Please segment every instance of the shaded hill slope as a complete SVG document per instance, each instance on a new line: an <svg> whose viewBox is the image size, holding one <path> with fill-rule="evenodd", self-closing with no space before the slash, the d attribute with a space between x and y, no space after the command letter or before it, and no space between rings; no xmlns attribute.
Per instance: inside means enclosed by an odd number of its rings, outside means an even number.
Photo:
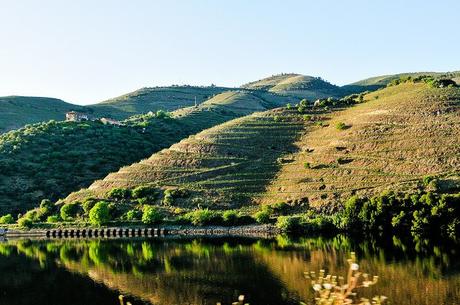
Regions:
<svg viewBox="0 0 460 305"><path fill-rule="evenodd" d="M298 74L279 74L246 84L242 86L243 88L259 90L264 90L298 98L306 98L312 100L329 97L340 97L344 95L340 88L318 77L307 76Z"/></svg>
<svg viewBox="0 0 460 305"><path fill-rule="evenodd" d="M7 97L0 97L0 133L19 128L27 124L29 124L52 120L61 120L65 118L65 113L72 110L82 110L84 107L67 103L61 100L52 98L39 97L9 96Z"/></svg>
<svg viewBox="0 0 460 305"><path fill-rule="evenodd" d="M367 102L337 113L333 114L328 127L320 128L305 134L296 145L299 151L291 156L293 162L284 165L269 187L263 202L287 201L292 202L309 200L311 204L320 205L342 202L354 194L363 195L372 195L388 189L399 191L417 189L423 177L429 175L444 177L460 174L460 89L456 88L434 89L425 84L406 83L380 90L364 96Z"/></svg>
<svg viewBox="0 0 460 305"><path fill-rule="evenodd" d="M161 117L157 115L142 115L134 116L125 121L126 126L109 126L96 122L52 122L30 125L18 130L9 132L0 136L0 213L19 213L37 205L41 199L46 198L54 200L64 197L71 192L87 186L92 182L124 166L138 161L161 149L168 147L186 137L202 130L235 118L246 115L261 109L273 108L283 103L284 99L270 94L271 102L260 98L247 91L239 91L219 94L205 104L180 110L172 113L172 119L163 113Z"/></svg>

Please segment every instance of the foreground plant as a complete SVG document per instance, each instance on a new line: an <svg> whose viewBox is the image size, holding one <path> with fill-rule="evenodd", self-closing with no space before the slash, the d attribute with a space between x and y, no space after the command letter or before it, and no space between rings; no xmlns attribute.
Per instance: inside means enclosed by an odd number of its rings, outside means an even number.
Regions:
<svg viewBox="0 0 460 305"><path fill-rule="evenodd" d="M386 297L384 296L375 296L371 300L364 298L357 299L357 294L356 290L360 288L367 288L376 284L378 280L378 276L371 277L369 274L360 272L359 270L359 266L356 261L356 257L354 252L351 253L351 258L347 260L349 267L346 279L344 277L327 274L322 269L317 276L315 272L306 273L306 277L311 279L311 284L313 289L317 295L315 299L317 305L380 305L385 301ZM305 305L307 304L302 302L301 304Z"/></svg>

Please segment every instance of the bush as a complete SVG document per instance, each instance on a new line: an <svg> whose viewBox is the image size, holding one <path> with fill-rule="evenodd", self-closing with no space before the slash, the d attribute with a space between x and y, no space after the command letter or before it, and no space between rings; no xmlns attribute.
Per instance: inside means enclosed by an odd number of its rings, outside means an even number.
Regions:
<svg viewBox="0 0 460 305"><path fill-rule="evenodd" d="M273 212L281 214L285 213L291 207L285 202L278 202L270 206L272 207Z"/></svg>
<svg viewBox="0 0 460 305"><path fill-rule="evenodd" d="M229 211L225 211L222 215L222 218L226 225L234 225L238 224L238 219L239 217L237 212L232 210L227 210Z"/></svg>
<svg viewBox="0 0 460 305"><path fill-rule="evenodd" d="M79 209L79 205L75 203L67 203L63 205L60 210L60 214L61 218L65 221L69 221L76 217L78 213Z"/></svg>
<svg viewBox="0 0 460 305"><path fill-rule="evenodd" d="M97 199L93 198L86 198L82 205L83 210L86 215L88 215L90 211L94 206L97 202Z"/></svg>
<svg viewBox="0 0 460 305"><path fill-rule="evenodd" d="M116 200L120 200L127 199L131 197L131 190L123 188L114 188L107 193L107 197L110 199Z"/></svg>
<svg viewBox="0 0 460 305"><path fill-rule="evenodd" d="M270 222L270 219L271 213L265 210L263 210L254 214L253 218L255 219L257 223L266 224Z"/></svg>
<svg viewBox="0 0 460 305"><path fill-rule="evenodd" d="M92 225L99 226L105 224L110 221L110 219L109 206L107 202L103 201L98 201L90 211L89 214L89 219Z"/></svg>
<svg viewBox="0 0 460 305"><path fill-rule="evenodd" d="M142 212L138 210L131 210L126 213L124 218L129 221L140 220L142 217Z"/></svg>
<svg viewBox="0 0 460 305"><path fill-rule="evenodd" d="M57 215L50 215L52 216L48 216L47 219L47 223L56 223L60 221L61 220L59 216Z"/></svg>
<svg viewBox="0 0 460 305"><path fill-rule="evenodd" d="M158 192L156 188L149 186L138 186L132 190L132 197L136 199L149 197L154 198L157 196Z"/></svg>
<svg viewBox="0 0 460 305"><path fill-rule="evenodd" d="M143 211L142 218L142 222L145 224L153 224L161 222L162 218L162 216L156 207L151 206L147 205L148 206L144 206Z"/></svg>
<svg viewBox="0 0 460 305"><path fill-rule="evenodd" d="M222 217L220 213L218 212L212 211L208 209L199 209L201 210L196 210L192 212L190 212L184 215L183 218L184 219L188 221L193 225L200 226L214 224L218 224L222 223Z"/></svg>
<svg viewBox="0 0 460 305"><path fill-rule="evenodd" d="M298 216L279 216L276 223L276 227L282 231L287 233L300 232L302 229L301 222L301 218Z"/></svg>
<svg viewBox="0 0 460 305"><path fill-rule="evenodd" d="M28 229L32 227L33 223L33 221L32 220L28 218L23 217L19 219L18 222L19 227L22 228Z"/></svg>
<svg viewBox="0 0 460 305"><path fill-rule="evenodd" d="M335 127L336 127L336 129L340 130L344 130L348 128L348 126L343 122L338 122Z"/></svg>
<svg viewBox="0 0 460 305"><path fill-rule="evenodd" d="M5 215L1 217L0 218L0 224L11 224L15 223L15 221L12 215L10 214L6 214L8 215Z"/></svg>

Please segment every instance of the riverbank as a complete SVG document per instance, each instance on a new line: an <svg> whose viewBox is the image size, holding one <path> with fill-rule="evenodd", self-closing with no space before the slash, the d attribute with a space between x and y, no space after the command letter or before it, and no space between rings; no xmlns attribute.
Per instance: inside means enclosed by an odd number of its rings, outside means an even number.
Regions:
<svg viewBox="0 0 460 305"><path fill-rule="evenodd" d="M146 226L130 227L117 226L115 227L74 227L39 229L24 230L16 229L0 229L0 235L7 239L21 238L42 239L54 239L103 238L148 237L167 236L165 235L178 236L225 236L272 237L282 232L273 225L260 225L228 226L203 226L203 227L176 225L163 226L147 227Z"/></svg>

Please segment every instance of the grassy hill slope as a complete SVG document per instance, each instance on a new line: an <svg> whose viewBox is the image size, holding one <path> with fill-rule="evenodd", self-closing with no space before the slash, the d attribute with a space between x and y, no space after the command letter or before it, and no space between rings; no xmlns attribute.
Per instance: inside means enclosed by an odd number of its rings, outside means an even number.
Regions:
<svg viewBox="0 0 460 305"><path fill-rule="evenodd" d="M296 144L300 152L291 155L293 162L285 164L277 176L271 183L263 202L287 201L292 202L309 200L311 204L320 205L341 202L355 194L362 195L372 195L388 189L399 191L416 189L424 176L433 175L444 177L460 174L460 89L456 88L434 89L425 84L404 83L377 91L365 96L366 103L333 114L326 127L319 127L313 131L304 135Z"/></svg>
<svg viewBox="0 0 460 305"><path fill-rule="evenodd" d="M344 95L339 87L331 84L317 77L308 76L297 74L279 74L246 84L242 86L243 88L260 90L264 90L298 98L306 98L310 100L314 100L319 98L336 97L340 97Z"/></svg>
<svg viewBox="0 0 460 305"><path fill-rule="evenodd" d="M218 87L209 87L173 86L169 87L144 88L119 97L96 104L85 106L70 104L58 99L41 97L28 97L18 96L0 97L0 133L19 128L25 125L52 120L64 120L66 112L73 110L85 112L97 118L104 117L109 117L122 120L134 115L160 110L171 111L185 107L193 106L195 102L195 97L198 104L227 89Z"/></svg>
<svg viewBox="0 0 460 305"><path fill-rule="evenodd" d="M172 111L185 107L194 106L195 98L198 104L228 89L220 87L205 87L183 86L172 86L168 87L163 87L143 88L121 96L88 106L95 114L106 115L114 118L123 119L129 116L159 110Z"/></svg>
<svg viewBox="0 0 460 305"><path fill-rule="evenodd" d="M257 111L276 107L283 103L284 99L270 94L271 101L258 97L247 91L223 93L196 107L189 107L172 113L172 118L143 115L134 116L125 121L126 125L121 127L107 126L97 122L52 122L29 125L21 129L0 135L0 213L10 212L17 213L37 205L41 199L46 198L54 200L64 197L71 192L87 186L94 180L99 179L123 166L136 162L159 150L167 147L190 135L232 119Z"/></svg>
<svg viewBox="0 0 460 305"><path fill-rule="evenodd" d="M431 76L435 78L450 78L454 79L460 77L460 71L453 72L425 72L403 73L390 75L386 75L368 78L363 80L358 81L348 85L342 86L341 88L349 93L357 93L367 91L373 91L385 87L390 83L395 80L403 78L411 77L413 78L421 76Z"/></svg>
<svg viewBox="0 0 460 305"><path fill-rule="evenodd" d="M84 107L67 103L61 100L52 98L39 97L9 96L7 97L0 97L0 133L19 128L25 125L50 120L61 120L65 118L65 113L72 110L79 110L84 109Z"/></svg>

